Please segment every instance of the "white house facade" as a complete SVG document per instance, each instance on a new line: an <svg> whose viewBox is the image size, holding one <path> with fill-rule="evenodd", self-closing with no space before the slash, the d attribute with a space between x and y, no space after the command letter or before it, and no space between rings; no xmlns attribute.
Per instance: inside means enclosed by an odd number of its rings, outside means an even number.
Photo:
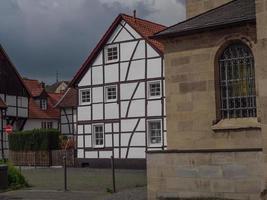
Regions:
<svg viewBox="0 0 267 200"><path fill-rule="evenodd" d="M78 93L77 102L77 155L81 163L94 167L104 166L109 165L109 160L112 155L117 159L118 165L124 166L132 168L145 167L146 150L161 150L165 149L167 145L166 136L166 125L165 92L164 88L165 82L164 75L163 48L161 44L148 38L153 34L164 29L164 26L151 22L127 15L119 15L72 81L70 85L76 88Z"/></svg>

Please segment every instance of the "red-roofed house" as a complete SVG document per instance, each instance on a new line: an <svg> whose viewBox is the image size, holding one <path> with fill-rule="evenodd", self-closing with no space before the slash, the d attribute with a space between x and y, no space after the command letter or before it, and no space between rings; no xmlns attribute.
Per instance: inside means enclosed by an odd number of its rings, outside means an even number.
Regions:
<svg viewBox="0 0 267 200"><path fill-rule="evenodd" d="M154 33L165 29L165 26L145 20L124 14L120 14L109 28L71 82L69 85L77 90L76 100L77 104L77 142L77 154L81 164L88 164L92 167L99 166L109 166L109 157L113 156L120 161L122 167L130 167L132 168L145 167L146 150L162 150L166 148L166 135L165 92L164 88L165 82L164 75L163 52L164 48L162 44L150 38ZM67 94L65 98L69 98Z"/></svg>
<svg viewBox="0 0 267 200"><path fill-rule="evenodd" d="M60 113L59 109L54 107L54 106L59 100L62 96L63 94L54 93L50 93L46 92L45 88L43 83L41 83L37 80L23 79L24 83L30 92L31 96L29 103L29 116L27 121L24 127L24 130L29 130L41 128L53 128L58 129L59 127Z"/></svg>

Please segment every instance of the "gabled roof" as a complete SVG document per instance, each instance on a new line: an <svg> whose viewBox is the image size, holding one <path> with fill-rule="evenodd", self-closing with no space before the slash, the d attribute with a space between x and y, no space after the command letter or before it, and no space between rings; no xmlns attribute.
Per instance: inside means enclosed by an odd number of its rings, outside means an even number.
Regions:
<svg viewBox="0 0 267 200"><path fill-rule="evenodd" d="M43 87L42 83L41 83L37 80L24 79L23 81L24 81L27 86L27 87L31 94L31 97L29 101L29 119L59 119L60 115L60 113L59 109L54 107L54 105L60 100L63 95L64 94L51 93L47 93ZM42 110L40 107L40 103L37 97L44 96L44 93L47 99L47 110Z"/></svg>
<svg viewBox="0 0 267 200"><path fill-rule="evenodd" d="M77 99L77 94L78 94L76 89L74 88L68 88L64 95L62 97L57 103L55 106L56 107L65 108L63 107L68 108L73 108L77 107L78 104Z"/></svg>
<svg viewBox="0 0 267 200"><path fill-rule="evenodd" d="M22 78L18 72L15 66L11 61L9 57L5 51L1 44L0 45L0 58L3 57L8 61L9 65L10 66L17 77L19 81L24 88L28 95L30 95L30 93L26 86L25 85L22 79Z"/></svg>
<svg viewBox="0 0 267 200"><path fill-rule="evenodd" d="M28 89L28 90L30 93L32 97L37 97L41 95L43 93L44 89L42 86L42 84L40 84L38 80L28 79L23 79L23 81Z"/></svg>
<svg viewBox="0 0 267 200"><path fill-rule="evenodd" d="M228 3L213 9L182 22L174 25L156 34L152 38L158 39L168 37L174 37L187 34L194 33L202 31L215 29L231 25L250 22L255 22L256 18L255 4L255 0L235 0Z"/></svg>
<svg viewBox="0 0 267 200"><path fill-rule="evenodd" d="M4 101L3 101L1 97L0 98L0 109L6 109L7 107L7 106Z"/></svg>
<svg viewBox="0 0 267 200"><path fill-rule="evenodd" d="M70 83L67 81L59 81L51 85L47 85L46 87L46 91L49 92L55 92L60 85L65 83L67 85Z"/></svg>
<svg viewBox="0 0 267 200"><path fill-rule="evenodd" d="M163 45L159 42L155 40L150 38L150 36L151 36L160 31L161 31L166 28L165 26L152 22L143 19L137 18L124 14L120 14L115 20L104 35L103 36L95 48L91 53L85 62L76 74L68 86L73 87L77 83L86 72L90 66L90 65L95 59L98 55L101 50L117 27L122 20L126 22L138 33L157 51L160 55L163 55L163 51L164 49Z"/></svg>

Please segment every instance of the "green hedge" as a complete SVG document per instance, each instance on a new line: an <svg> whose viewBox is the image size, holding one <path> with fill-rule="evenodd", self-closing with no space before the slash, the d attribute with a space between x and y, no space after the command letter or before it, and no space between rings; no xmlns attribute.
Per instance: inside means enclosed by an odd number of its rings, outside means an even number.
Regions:
<svg viewBox="0 0 267 200"><path fill-rule="evenodd" d="M14 167L10 162L5 162L2 160L0 160L0 164L7 164L8 166L8 189L17 189L25 187L29 187L29 185L25 178L24 177L19 171L19 170Z"/></svg>
<svg viewBox="0 0 267 200"><path fill-rule="evenodd" d="M30 131L16 132L14 133L9 135L9 149L13 151L38 151L55 150L59 149L59 131L55 129L35 129Z"/></svg>

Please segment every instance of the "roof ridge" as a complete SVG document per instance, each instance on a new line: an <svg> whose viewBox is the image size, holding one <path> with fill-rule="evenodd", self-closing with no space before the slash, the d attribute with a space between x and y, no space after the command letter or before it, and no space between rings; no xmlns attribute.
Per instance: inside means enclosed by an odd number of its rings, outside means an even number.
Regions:
<svg viewBox="0 0 267 200"><path fill-rule="evenodd" d="M214 11L215 10L216 10L228 5L229 4L230 4L236 1L240 1L238 0L233 0L229 2L221 5L212 9L206 11L190 18L183 21L177 23L168 27L165 29L154 34L155 35L156 35L164 31L173 27L187 22L199 17Z"/></svg>
<svg viewBox="0 0 267 200"><path fill-rule="evenodd" d="M162 24L158 23L148 20L137 17L132 16L124 13L119 14L123 17L124 16L130 17L134 19L136 19L146 22L156 25L158 25L164 27L168 27Z"/></svg>

